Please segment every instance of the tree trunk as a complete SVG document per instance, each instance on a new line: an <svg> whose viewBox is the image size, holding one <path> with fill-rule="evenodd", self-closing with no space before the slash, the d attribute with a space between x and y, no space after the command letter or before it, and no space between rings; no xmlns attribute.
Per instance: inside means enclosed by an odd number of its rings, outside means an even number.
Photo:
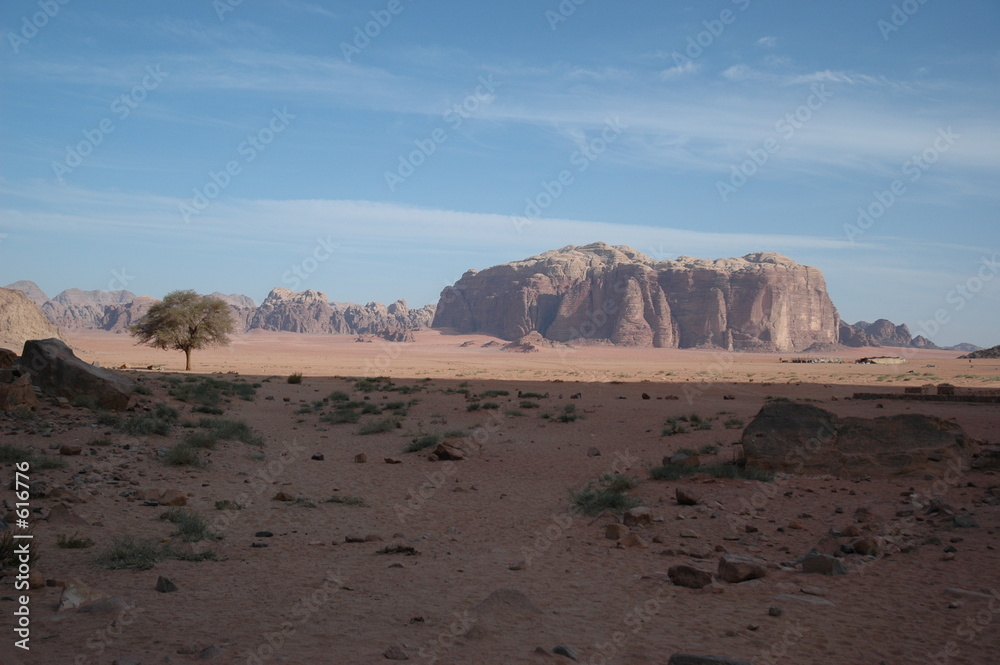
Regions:
<svg viewBox="0 0 1000 665"><path fill-rule="evenodd" d="M191 349L189 348L184 350L186 358L186 365L185 370L190 372L191 368Z"/></svg>

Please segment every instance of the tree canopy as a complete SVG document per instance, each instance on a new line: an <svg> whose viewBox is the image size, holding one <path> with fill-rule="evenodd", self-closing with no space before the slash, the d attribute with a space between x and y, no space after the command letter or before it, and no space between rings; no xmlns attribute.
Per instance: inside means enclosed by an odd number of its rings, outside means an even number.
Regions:
<svg viewBox="0 0 1000 665"><path fill-rule="evenodd" d="M227 304L220 299L201 295L192 290L179 290L168 293L161 302L155 304L137 323L129 328L129 333L138 339L138 343L167 350L179 350L185 353L187 371L191 369L191 351L217 345L228 345L230 341L228 335L234 331L235 325Z"/></svg>

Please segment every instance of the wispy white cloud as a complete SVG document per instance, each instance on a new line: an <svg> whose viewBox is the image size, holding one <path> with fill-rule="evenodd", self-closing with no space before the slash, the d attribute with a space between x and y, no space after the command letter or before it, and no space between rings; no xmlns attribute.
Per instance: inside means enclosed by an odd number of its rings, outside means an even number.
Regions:
<svg viewBox="0 0 1000 665"><path fill-rule="evenodd" d="M778 39L774 36L766 36L758 39L755 43L756 46L767 48L773 48L777 43Z"/></svg>
<svg viewBox="0 0 1000 665"><path fill-rule="evenodd" d="M683 75L694 73L698 68L694 61L689 60L683 63L666 69L660 72L660 76L661 80L670 80L682 77Z"/></svg>

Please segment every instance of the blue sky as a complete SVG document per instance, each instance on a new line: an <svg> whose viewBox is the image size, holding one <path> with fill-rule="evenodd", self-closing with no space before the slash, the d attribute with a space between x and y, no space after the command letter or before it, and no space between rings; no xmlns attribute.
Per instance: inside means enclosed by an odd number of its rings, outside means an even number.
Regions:
<svg viewBox="0 0 1000 665"><path fill-rule="evenodd" d="M334 301L430 303L464 272L571 244L628 244L659 260L685 255L713 258L774 250L821 269L844 320L890 318L943 343L997 344L1000 150L1000 5L982 0L812 3L729 0L695 3L513 0L497 3L391 1L341 2L204 0L169 3L37 1L4 3L0 11L0 283L33 279L51 296L68 287L129 290L158 297L175 288L244 293L259 302L273 286L323 290Z"/></svg>

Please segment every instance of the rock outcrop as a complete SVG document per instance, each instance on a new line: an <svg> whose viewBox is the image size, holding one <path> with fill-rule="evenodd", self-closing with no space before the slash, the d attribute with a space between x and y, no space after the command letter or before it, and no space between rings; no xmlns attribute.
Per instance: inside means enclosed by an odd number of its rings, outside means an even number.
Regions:
<svg viewBox="0 0 1000 665"><path fill-rule="evenodd" d="M1000 345L988 348L976 350L965 355L960 356L961 359L993 359L1000 358Z"/></svg>
<svg viewBox="0 0 1000 665"><path fill-rule="evenodd" d="M54 337L60 337L59 331L45 316L36 304L23 292L19 290L0 288L0 346L9 347L15 350L21 348L26 340L31 339Z"/></svg>
<svg viewBox="0 0 1000 665"><path fill-rule="evenodd" d="M410 341L413 330L430 326L434 313L434 306L411 310L403 299L389 305L371 302L365 305L330 302L324 293L310 290L298 293L282 288L275 288L259 308L249 296L216 292L210 295L229 304L238 331L245 332L253 329L306 333L374 335L393 341ZM10 289L22 292L37 303L48 320L66 329L98 329L124 333L141 318L157 300L146 296L138 296L128 291L85 291L70 288L49 300L33 281L20 281L10 285ZM56 336L53 329L47 332L36 331L21 339L7 342L19 348L25 339Z"/></svg>
<svg viewBox="0 0 1000 665"><path fill-rule="evenodd" d="M871 419L855 417L842 418L833 413L812 405L793 402L773 402L764 405L742 434L746 468L811 475L829 474L841 477L884 476L929 471L936 474L969 468L972 455L978 450L977 444L966 436L961 427L953 422L921 414L905 414Z"/></svg>
<svg viewBox="0 0 1000 665"><path fill-rule="evenodd" d="M629 247L596 243L580 247L570 246L481 271L469 270L456 284L443 290L432 325L462 333L483 333L514 341L535 330L549 340L564 342L610 342L616 345L666 347L713 347L734 350L797 351L818 343L837 343L839 317L827 293L821 272L775 253L753 253L740 258L705 260L687 257L657 262Z"/></svg>
<svg viewBox="0 0 1000 665"><path fill-rule="evenodd" d="M65 343L58 339L51 338L40 340L28 340L25 345L17 367L30 374L32 383L46 395L65 398L71 402L81 398L101 408L112 410L125 410L135 386L132 381L114 372L94 366L79 359Z"/></svg>
<svg viewBox="0 0 1000 665"><path fill-rule="evenodd" d="M851 347L878 347L882 346L897 347L907 347L929 349L935 349L940 348L922 335L912 336L906 324L895 324L885 319L879 319L874 322L859 321L852 325L841 321L840 328L840 344Z"/></svg>

